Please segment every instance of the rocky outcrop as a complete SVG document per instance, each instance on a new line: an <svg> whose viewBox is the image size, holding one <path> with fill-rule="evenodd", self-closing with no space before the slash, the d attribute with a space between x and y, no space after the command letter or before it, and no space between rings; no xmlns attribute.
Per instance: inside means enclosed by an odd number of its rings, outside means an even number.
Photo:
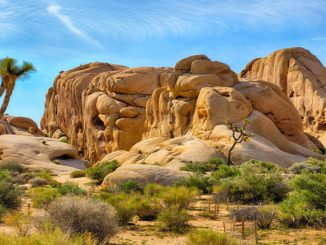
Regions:
<svg viewBox="0 0 326 245"><path fill-rule="evenodd" d="M9 134L19 135L34 136L42 136L42 133L35 122L32 119L24 117L17 117L6 115L0 120L0 135Z"/></svg>
<svg viewBox="0 0 326 245"><path fill-rule="evenodd" d="M94 164L101 164L107 161L116 160L121 165L116 171L107 176L104 185L118 184L128 179L133 179L143 184L148 182L169 183L185 175L179 169L187 162L202 162L213 158L226 156L233 142L232 132L226 123L231 123L240 127L245 120L251 122L247 129L253 135L248 142L236 146L232 154L232 161L237 164L252 159L274 162L286 168L295 162L311 157L323 158L310 150L314 145L304 133L300 115L288 97L276 85L263 81L239 81L236 74L225 64L210 59L203 55L194 55L181 60L172 68L156 68L150 67L128 68L122 66L99 63L91 64L61 74L56 80L47 97L46 110L42 120L42 127L53 137L57 138L65 135L73 145L79 147L81 153Z"/></svg>
<svg viewBox="0 0 326 245"><path fill-rule="evenodd" d="M249 63L240 75L240 79L255 80L263 80L277 85L290 99L298 111L302 121L305 132L309 134L313 141L318 144L317 139L326 146L326 90L326 69L318 59L307 50L300 48L289 48L277 51L266 57L255 59ZM288 132L292 135L295 132ZM302 136L299 137L303 140Z"/></svg>
<svg viewBox="0 0 326 245"><path fill-rule="evenodd" d="M70 145L55 139L44 137L40 137L21 135L16 135L6 134L0 136L0 162L14 161L24 165L29 168L42 169L48 169L55 174L59 175L63 174L66 175L77 168L84 168L83 161L78 160L78 155L76 149Z"/></svg>

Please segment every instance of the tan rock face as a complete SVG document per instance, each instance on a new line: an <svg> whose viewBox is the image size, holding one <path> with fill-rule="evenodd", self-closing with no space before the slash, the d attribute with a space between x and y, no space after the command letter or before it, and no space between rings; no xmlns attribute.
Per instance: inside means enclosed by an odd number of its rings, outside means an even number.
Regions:
<svg viewBox="0 0 326 245"><path fill-rule="evenodd" d="M277 51L266 57L252 60L241 73L240 77L249 80L263 80L277 85L290 99L298 111L302 119L304 130L311 135L319 139L326 147L326 134L325 136L326 125L326 69L316 57L308 51L302 48L290 48Z"/></svg>
<svg viewBox="0 0 326 245"><path fill-rule="evenodd" d="M15 161L27 166L28 168L45 169L49 169L54 173L60 175L69 175L69 173L77 168L83 168L84 166L82 161L76 159L78 156L76 149L68 144L55 139L44 137L40 137L21 135L13 135L8 134L0 136L0 161ZM53 160L62 158L65 163L59 165L54 163Z"/></svg>
<svg viewBox="0 0 326 245"><path fill-rule="evenodd" d="M205 161L215 157L224 157L233 143L232 133L224 123L229 122L241 125L242 120L248 120L252 123L248 129L255 137L248 143L237 145L232 156L233 161L239 164L244 161L252 159L274 162L287 167L293 162L303 160L308 156L322 157L308 149L314 144L304 134L300 115L287 96L275 85L261 81L239 81L234 72L226 64L209 60L204 54L185 58L178 62L174 68L162 68L142 67L129 69L124 67L99 63L92 64L63 73L56 79L54 87L50 90L47 98L46 109L41 126L48 131L52 137L59 138L66 135L71 143L79 148L80 152L94 164L101 159L97 164L107 161L117 160L121 165L116 172L107 177L105 184L118 183L130 176L144 183L163 176L169 176L169 170L178 171L187 161ZM68 101L65 105L64 97Z"/></svg>
<svg viewBox="0 0 326 245"><path fill-rule="evenodd" d="M53 87L49 89L46 102L46 109L41 122L42 128L46 130L49 135L56 138L67 136L71 144L78 148L80 154L90 161L95 162L109 152L121 149L128 150L136 143L141 140L142 135L144 131L145 111L146 103L153 91L160 86L160 74L170 70L162 68L141 67L130 69L123 66L101 63L92 63L69 71L61 73L56 79Z"/></svg>
<svg viewBox="0 0 326 245"><path fill-rule="evenodd" d="M35 122L32 119L24 117L17 117L5 115L0 121L0 135L7 134L21 135L32 136L42 136L42 133Z"/></svg>

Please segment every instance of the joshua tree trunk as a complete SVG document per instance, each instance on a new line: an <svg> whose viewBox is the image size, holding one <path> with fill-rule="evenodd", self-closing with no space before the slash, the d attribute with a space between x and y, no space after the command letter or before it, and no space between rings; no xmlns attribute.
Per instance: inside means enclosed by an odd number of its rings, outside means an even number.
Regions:
<svg viewBox="0 0 326 245"><path fill-rule="evenodd" d="M0 96L1 98L5 90L5 83L2 79L0 90Z"/></svg>
<svg viewBox="0 0 326 245"><path fill-rule="evenodd" d="M0 120L3 117L6 110L8 106L10 99L11 96L14 89L15 84L15 80L11 81L10 80L8 87L7 87L5 96L0 110Z"/></svg>

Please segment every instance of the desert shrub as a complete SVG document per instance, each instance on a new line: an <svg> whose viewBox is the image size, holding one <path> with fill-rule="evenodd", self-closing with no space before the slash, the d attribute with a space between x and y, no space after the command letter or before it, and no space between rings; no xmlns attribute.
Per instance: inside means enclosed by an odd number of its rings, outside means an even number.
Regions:
<svg viewBox="0 0 326 245"><path fill-rule="evenodd" d="M237 175L221 179L220 178L219 184L218 193L216 193L217 196L228 197L232 201L240 201L245 203L276 202L282 201L287 195L289 188L283 177L281 173L281 169L273 164L269 163L251 160L251 161L245 163L239 167L239 175Z"/></svg>
<svg viewBox="0 0 326 245"><path fill-rule="evenodd" d="M281 222L289 227L293 227L310 226L317 228L322 228L326 227L326 174L320 174L304 173L293 178L290 183L293 191L290 194L288 198L281 203L280 208L281 212L280 216Z"/></svg>
<svg viewBox="0 0 326 245"><path fill-rule="evenodd" d="M298 163L291 164L293 165L288 169L293 173L295 174L308 173L320 173L321 171L321 166L315 165L313 165L307 162L298 162Z"/></svg>
<svg viewBox="0 0 326 245"><path fill-rule="evenodd" d="M159 196L165 189L166 187L163 186L155 183L149 183L149 185L148 183L144 189L144 194L149 197Z"/></svg>
<svg viewBox="0 0 326 245"><path fill-rule="evenodd" d="M257 219L258 210L257 207L253 206L247 206L249 207L244 207L237 209L232 209L230 212L230 217L235 220L238 221L253 221Z"/></svg>
<svg viewBox="0 0 326 245"><path fill-rule="evenodd" d="M189 188L196 188L202 192L204 194L208 194L212 193L213 189L213 187L215 183L214 179L209 176L203 175L204 174L195 173L189 177L181 180L176 184L180 186L180 185L185 186Z"/></svg>
<svg viewBox="0 0 326 245"><path fill-rule="evenodd" d="M221 164L216 171L212 173L212 177L216 179L217 180L224 179L222 178L232 177L240 175L240 171L234 166L230 166L225 164Z"/></svg>
<svg viewBox="0 0 326 245"><path fill-rule="evenodd" d="M257 207L253 206L244 207L237 209L235 209L231 210L230 215L231 218L237 221L255 221L257 222L257 226L262 229L270 229L273 222L277 217L277 209L274 205L271 205L267 206L261 206Z"/></svg>
<svg viewBox="0 0 326 245"><path fill-rule="evenodd" d="M109 162L105 162L87 169L87 176L95 180L99 183L102 183L105 177L110 173L114 171L118 167L118 163L115 161L111 161Z"/></svg>
<svg viewBox="0 0 326 245"><path fill-rule="evenodd" d="M258 208L257 210L257 212L258 210L256 219L257 223L257 226L262 229L270 229L274 220L278 217L277 207L276 207L272 205L270 206L263 206Z"/></svg>
<svg viewBox="0 0 326 245"><path fill-rule="evenodd" d="M158 216L157 221L157 225L161 231L170 231L178 233L181 233L185 231L188 226L187 223L189 221L190 217L187 213L187 211L183 209L180 209L175 207L171 207L162 211Z"/></svg>
<svg viewBox="0 0 326 245"><path fill-rule="evenodd" d="M37 178L41 178L47 180L49 185L54 186L55 186L59 183L54 179L52 172L47 170L43 171L45 170L41 170L39 171L35 171L30 174L34 177L33 178L39 177Z"/></svg>
<svg viewBox="0 0 326 245"><path fill-rule="evenodd" d="M22 236L26 236L27 235L29 230L30 230L31 216L19 211L15 211L7 214L4 216L3 220L6 225L11 226L15 228L18 235Z"/></svg>
<svg viewBox="0 0 326 245"><path fill-rule="evenodd" d="M57 186L58 191L61 195L65 195L69 194L74 195L85 195L86 193L86 191L79 187L78 184L70 182L66 182Z"/></svg>
<svg viewBox="0 0 326 245"><path fill-rule="evenodd" d="M203 174L207 172L211 172L217 170L218 166L226 163L225 162L222 158L215 158L205 162L191 162L187 163L182 167L179 169L182 171L188 171L192 172L201 173Z"/></svg>
<svg viewBox="0 0 326 245"><path fill-rule="evenodd" d="M32 200L32 203L33 207L40 208L46 208L52 201L61 196L61 195L57 188L49 187L35 187L37 188L32 188L29 193Z"/></svg>
<svg viewBox="0 0 326 245"><path fill-rule="evenodd" d="M153 200L146 196L144 196L139 193L125 194L127 193L112 194L103 192L97 194L97 198L98 198L112 205L116 210L117 216L120 224L128 224L133 216L138 216L142 220L151 220L155 219L158 214L160 210L160 206Z"/></svg>
<svg viewBox="0 0 326 245"><path fill-rule="evenodd" d="M71 178L78 178L85 177L86 175L86 171L84 170L77 170L70 173L70 175Z"/></svg>
<svg viewBox="0 0 326 245"><path fill-rule="evenodd" d="M28 183L28 181L34 177L32 174L33 173L27 172L19 174L18 175L14 177L14 181L15 183L23 185L24 184Z"/></svg>
<svg viewBox="0 0 326 245"><path fill-rule="evenodd" d="M195 231L188 234L186 244L189 245L236 245L237 243L233 240L232 239L225 236L225 234L216 232L210 229L201 229L196 231Z"/></svg>
<svg viewBox="0 0 326 245"><path fill-rule="evenodd" d="M138 192L142 192L143 191L143 187L142 189L141 187L137 182L132 180L129 180L125 182L120 184L119 187L120 190L126 193Z"/></svg>
<svg viewBox="0 0 326 245"><path fill-rule="evenodd" d="M38 187L48 185L48 180L45 179L40 177L35 177L31 179L28 181L29 185L30 183L32 187Z"/></svg>
<svg viewBox="0 0 326 245"><path fill-rule="evenodd" d="M158 196L162 203L163 207L163 209L172 207L177 209L179 210L188 208L191 203L194 199L198 192L196 189L183 187L184 186L181 186L177 187L165 187L164 191L161 192Z"/></svg>
<svg viewBox="0 0 326 245"><path fill-rule="evenodd" d="M47 210L53 223L61 228L62 230L72 234L82 234L86 232L91 234L100 242L107 241L116 233L117 225L115 215L115 210L109 205L97 200L78 197L71 196L69 197L62 197L52 202L49 206Z"/></svg>
<svg viewBox="0 0 326 245"><path fill-rule="evenodd" d="M0 171L0 204L3 206L8 209L14 209L19 207L21 203L21 198L23 194L23 193L22 189L12 182L12 179L10 174L8 170L4 170Z"/></svg>
<svg viewBox="0 0 326 245"><path fill-rule="evenodd" d="M0 244L13 245L56 245L95 245L98 243L88 235L84 234L83 235L69 236L61 231L60 229L56 229L52 231L34 233L28 236L20 236L8 234L0 234Z"/></svg>
<svg viewBox="0 0 326 245"><path fill-rule="evenodd" d="M0 204L0 221L4 215L7 211L7 209L4 205Z"/></svg>
<svg viewBox="0 0 326 245"><path fill-rule="evenodd" d="M16 173L22 173L26 171L26 168L22 165L14 161L6 161L1 163L0 164L0 170L5 169L11 172Z"/></svg>

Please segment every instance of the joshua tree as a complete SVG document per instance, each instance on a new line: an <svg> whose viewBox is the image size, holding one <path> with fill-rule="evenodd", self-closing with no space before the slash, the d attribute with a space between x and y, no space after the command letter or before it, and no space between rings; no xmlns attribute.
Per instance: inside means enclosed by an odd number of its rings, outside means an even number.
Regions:
<svg viewBox="0 0 326 245"><path fill-rule="evenodd" d="M0 119L2 118L7 108L11 96L15 86L16 80L23 78L29 75L30 72L35 71L34 67L31 63L25 62L20 66L17 65L17 61L15 59L8 57L7 57L0 60L0 74L2 81L1 80L0 93L0 97L2 97L3 93L6 92L5 95L2 105L0 109Z"/></svg>
<svg viewBox="0 0 326 245"><path fill-rule="evenodd" d="M250 121L244 119L242 127L240 126L235 125L227 121L228 122L226 122L230 130L232 130L232 137L234 141L234 142L228 152L227 163L228 165L232 165L233 164L231 158L232 151L236 145L236 144L248 141L250 137L251 137L255 136L253 135L245 129L250 123Z"/></svg>

